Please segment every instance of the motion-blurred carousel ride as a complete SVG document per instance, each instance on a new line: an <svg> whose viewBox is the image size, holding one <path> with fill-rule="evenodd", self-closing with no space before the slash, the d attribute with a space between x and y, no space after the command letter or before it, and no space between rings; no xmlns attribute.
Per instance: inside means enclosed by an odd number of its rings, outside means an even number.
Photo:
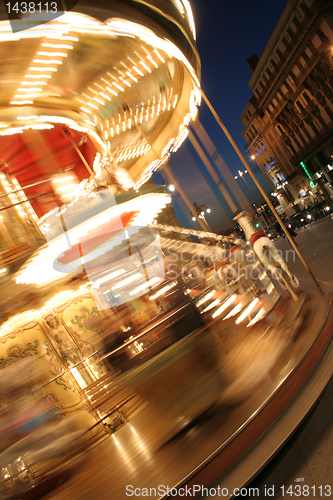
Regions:
<svg viewBox="0 0 333 500"><path fill-rule="evenodd" d="M321 297L310 285L291 290L299 281L282 267L268 273L246 240L170 226L166 215L171 199L162 189L152 188L149 178L183 143L200 104L200 62L196 48L193 16L188 0L131 2L79 2L71 11L52 19L38 12L9 23L3 11L0 24L1 69L0 144L0 269L1 291L0 318L1 498L35 495L38 487L88 450L111 433L109 452L126 476L127 452L155 486L157 479L152 472L159 460L159 448L180 432L184 433L201 417L201 427L212 417L215 438L195 447L184 462L178 447L172 455L173 485L181 485L213 465L216 471L200 478L205 485L228 471L272 424L295 395L327 348L330 335L329 294L325 289ZM243 431L252 434L245 447L237 442L231 454L230 448ZM268 416L263 413L275 395L282 399ZM216 468L215 460L227 452L230 460ZM296 369L299 375L296 386L287 386ZM109 493L107 498L123 498L122 492ZM124 453L135 433L136 445ZM213 417L206 413L212 407L220 409ZM168 470L168 457L164 457L164 472ZM249 478L240 474L240 486Z"/></svg>

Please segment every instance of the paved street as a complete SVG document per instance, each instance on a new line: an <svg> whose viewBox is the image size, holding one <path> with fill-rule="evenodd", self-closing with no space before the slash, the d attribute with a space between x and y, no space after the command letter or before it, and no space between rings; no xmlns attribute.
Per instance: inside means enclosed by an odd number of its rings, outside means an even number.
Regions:
<svg viewBox="0 0 333 500"><path fill-rule="evenodd" d="M285 492L290 485L294 489L297 484L304 485L316 485L316 496L312 496L312 492L307 498L321 498L319 487L323 485L332 485L333 471L333 380L332 378L317 406L291 439L270 464L258 477L252 485L260 488L261 498L264 498L264 486L270 487L275 486L275 498L282 499L280 487L285 486ZM317 279L326 283L333 293L333 261L332 257L333 239L333 218L328 218L321 221L312 223L305 228L297 230L296 242L306 261ZM307 273L297 257L294 263L289 261L288 265L299 278L307 279ZM285 240L281 238L276 241L276 246L283 251L289 250L291 245Z"/></svg>
<svg viewBox="0 0 333 500"><path fill-rule="evenodd" d="M333 261L332 257L333 239L333 218L329 217L320 221L311 223L304 228L296 229L297 235L295 239L299 249L317 279L331 285L332 292L333 290ZM290 251L288 254L288 265L299 278L308 278L308 274L297 256L293 259ZM291 245L283 238L279 238L275 243L279 250L285 252L291 249Z"/></svg>

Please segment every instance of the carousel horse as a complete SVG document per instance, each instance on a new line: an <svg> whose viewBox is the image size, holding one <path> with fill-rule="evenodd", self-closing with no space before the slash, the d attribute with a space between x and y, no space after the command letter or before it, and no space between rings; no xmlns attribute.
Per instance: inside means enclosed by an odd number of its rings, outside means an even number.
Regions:
<svg viewBox="0 0 333 500"><path fill-rule="evenodd" d="M299 282L296 276L291 273L287 265L281 256L275 245L263 231L257 231L251 220L251 216L245 211L243 211L234 218L239 224L243 230L246 238L250 243L255 254L263 266L269 270L283 288L286 288L286 283L278 266L285 272L289 279L291 285L295 288L299 287Z"/></svg>

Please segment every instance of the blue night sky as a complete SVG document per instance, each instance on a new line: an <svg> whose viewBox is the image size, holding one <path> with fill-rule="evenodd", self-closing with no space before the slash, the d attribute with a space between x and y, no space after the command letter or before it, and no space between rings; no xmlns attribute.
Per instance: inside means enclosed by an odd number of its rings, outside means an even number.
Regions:
<svg viewBox="0 0 333 500"><path fill-rule="evenodd" d="M251 165L267 193L270 193L272 189L257 165L253 162L245 151L245 141L241 135L243 127L239 119L252 95L248 85L252 73L245 60L255 53L260 57L285 7L287 0L275 0L271 2L264 0L228 0L190 0L196 24L197 34L197 43L202 65L202 73L201 84L204 91L223 121L239 148ZM219 232L230 227L232 214L210 176L206 173L202 163L187 139L178 151L171 156L169 165L177 177L190 201L208 205L212 208L212 213L206 217L213 230ZM236 176L238 168L244 170L242 163L219 127L205 104L202 104L199 110L199 118L232 173ZM177 193L173 195L173 204L178 218L182 225L199 229L197 222L192 222L187 208ZM256 202L243 180L237 180L250 203ZM262 197L248 174L247 180L256 197L262 202ZM166 176L155 174L153 180L158 184Z"/></svg>

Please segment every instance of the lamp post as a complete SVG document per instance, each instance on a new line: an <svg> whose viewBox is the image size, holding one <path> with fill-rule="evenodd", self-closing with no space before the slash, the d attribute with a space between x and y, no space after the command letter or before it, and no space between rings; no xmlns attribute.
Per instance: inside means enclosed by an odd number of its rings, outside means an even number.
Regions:
<svg viewBox="0 0 333 500"><path fill-rule="evenodd" d="M211 213L211 209L205 204L199 205L195 202L192 204L194 208L194 214L191 210L190 214L193 221L197 221L197 218L202 220L208 228L210 232L211 230L207 222L205 217L205 213Z"/></svg>
<svg viewBox="0 0 333 500"><path fill-rule="evenodd" d="M258 205L259 209L268 224L268 220L265 212L260 202L259 201L251 188L245 178L245 174L249 172L247 170L243 171L245 172L238 170L238 176L235 176L235 179L242 178L247 186ZM258 212L258 207L257 210Z"/></svg>
<svg viewBox="0 0 333 500"><path fill-rule="evenodd" d="M163 179L162 184L163 187L165 185L167 189L168 189L173 192L175 191L175 187L174 184L173 184L169 182L165 179Z"/></svg>
<svg viewBox="0 0 333 500"><path fill-rule="evenodd" d="M315 277L297 246L290 235L284 223L275 209L272 203L268 197L264 190L256 178L252 170L246 161L244 157L227 129L219 116L203 91L201 87L200 90L203 99L206 103L220 127L221 128L231 144L256 185L281 227L285 233L292 247L293 248L315 284L320 293L324 293L320 286Z"/></svg>

